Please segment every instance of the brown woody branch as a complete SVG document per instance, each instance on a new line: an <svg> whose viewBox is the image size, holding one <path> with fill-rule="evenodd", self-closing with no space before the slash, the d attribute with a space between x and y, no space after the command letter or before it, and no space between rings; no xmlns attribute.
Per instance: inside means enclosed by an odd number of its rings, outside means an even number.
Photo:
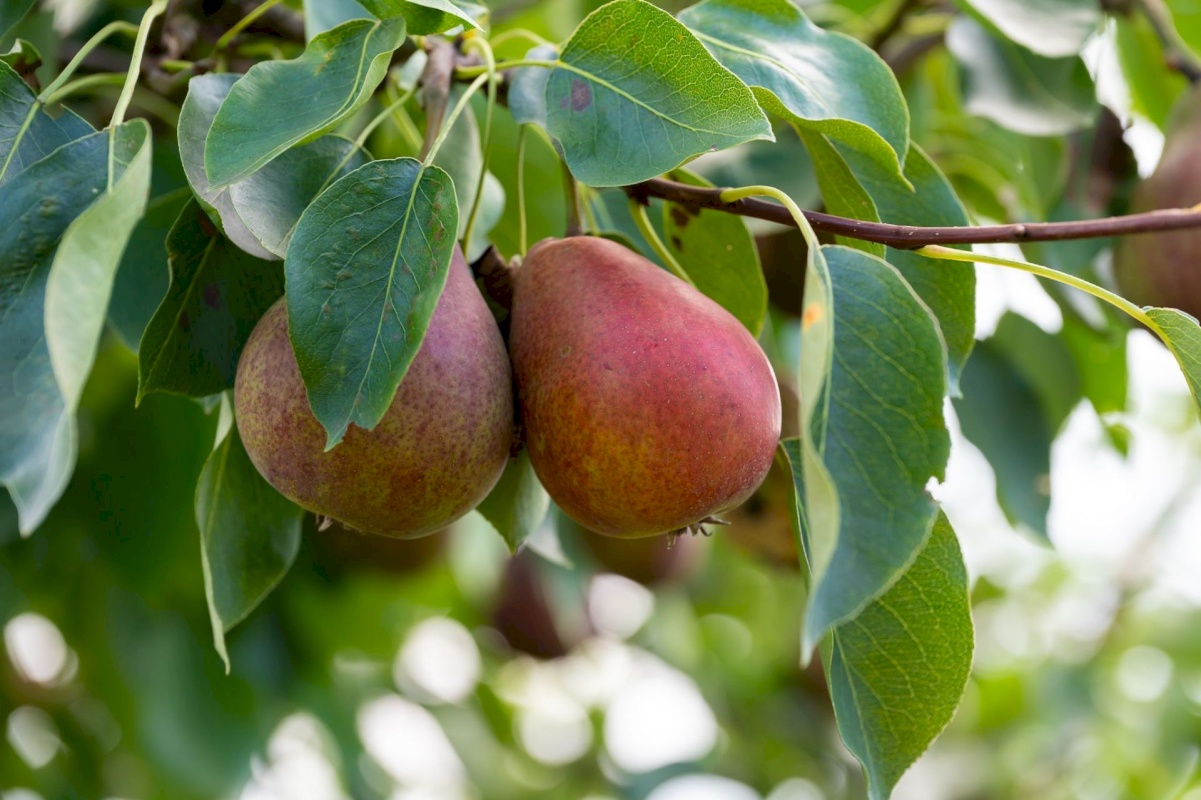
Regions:
<svg viewBox="0 0 1201 800"><path fill-rule="evenodd" d="M1076 221L973 226L923 227L863 221L812 211L804 211L806 218L815 231L884 244L899 249L914 249L931 244L1014 243L1095 238L1201 227L1201 210L1193 209L1167 209L1131 215ZM751 199L726 202L721 199L722 189L696 187L665 179L657 178L625 187L626 193L645 204L651 198L658 198L696 209L711 209L796 227L795 221L783 206L770 201Z"/></svg>

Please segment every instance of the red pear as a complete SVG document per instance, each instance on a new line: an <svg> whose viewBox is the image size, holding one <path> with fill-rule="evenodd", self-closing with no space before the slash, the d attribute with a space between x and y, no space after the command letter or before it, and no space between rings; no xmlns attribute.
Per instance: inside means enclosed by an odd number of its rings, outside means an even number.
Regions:
<svg viewBox="0 0 1201 800"><path fill-rule="evenodd" d="M513 429L511 369L500 332L475 284L461 252L456 247L447 282L421 346L381 422L371 431L351 426L341 444L325 453L326 433L311 411L288 335L286 307L282 299L269 310L255 328L241 356L235 383L236 420L245 448L258 470L277 490L305 508L360 531L404 538L421 536L440 529L472 510L495 485L508 459Z"/></svg>
<svg viewBox="0 0 1201 800"><path fill-rule="evenodd" d="M524 435L534 469L554 501L582 526L605 535L632 538L686 530L742 503L763 480L772 463L781 427L780 397L772 368L752 335L730 313L691 286L619 244L600 238L575 237L538 243L515 273L510 345L518 387Z"/></svg>

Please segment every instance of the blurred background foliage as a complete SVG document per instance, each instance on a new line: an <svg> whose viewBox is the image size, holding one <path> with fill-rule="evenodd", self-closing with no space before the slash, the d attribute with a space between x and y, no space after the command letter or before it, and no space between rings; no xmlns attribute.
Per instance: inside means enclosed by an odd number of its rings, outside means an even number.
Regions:
<svg viewBox="0 0 1201 800"><path fill-rule="evenodd" d="M229 637L230 675L212 648L192 502L196 477L212 446L217 420L199 402L158 394L137 405L136 342L167 282L163 236L185 198L173 128L182 86L163 92L139 89L133 107L155 125L155 178L149 216L129 247L114 296L111 329L82 402L80 460L67 493L35 536L20 539L11 502L0 494L0 613L5 653L0 668L0 795L7 800L42 798L698 798L796 800L864 797L863 776L838 739L819 664L801 669L798 634L805 589L789 525L786 476L778 474L713 538L634 544L592 539L553 513L526 551L510 560L499 537L475 513L435 538L386 547L348 534L307 530L301 554L282 585ZM1201 547L1196 532L1201 515L1201 437L1183 381L1161 347L1090 302L985 268L980 274L978 349L965 374L949 478L937 492L962 540L972 583L978 652L969 691L953 724L896 789L903 798L1201 798ZM1056 13L1082 7L1087 30L1063 52L1046 53L990 3L847 2L805 4L814 21L871 42L891 28L880 48L901 79L912 115L912 136L938 163L978 222L1079 218L1124 212L1132 182L1155 166L1171 107L1187 88L1141 14L1069 0L1045 4ZM45 62L35 73L44 85L88 36L113 19L137 20L145 4L130 0L41 1L1 43L32 41ZM783 377L795 363L803 245L796 233L753 223L773 303L762 344ZM821 206L813 169L798 139L781 127L782 146L749 145L697 161L696 170L718 184L776 183L807 208ZM558 162L546 142L531 136L525 165L531 241L561 233L564 222ZM598 1L495 2L492 32L525 29L559 42ZM1107 281L1111 241L1029 246L1027 258ZM422 111L412 103L413 131L383 126L368 143L377 158L413 154ZM1163 7L1188 47L1201 50L1201 13L1185 0ZM117 89L101 86L72 106L95 123L108 119ZM592 206L608 228L641 242L623 207L599 195ZM517 205L509 201L491 238L506 255L517 249ZM293 55L301 45L260 34L241 49L242 56ZM206 24L226 28L254 5L205 0ZM492 135L496 154L514 153L518 127L500 112ZM510 199L517 193L516 160L496 156L491 167ZM527 45L513 38L498 54L517 57ZM122 52L101 47L93 59L120 60Z"/></svg>

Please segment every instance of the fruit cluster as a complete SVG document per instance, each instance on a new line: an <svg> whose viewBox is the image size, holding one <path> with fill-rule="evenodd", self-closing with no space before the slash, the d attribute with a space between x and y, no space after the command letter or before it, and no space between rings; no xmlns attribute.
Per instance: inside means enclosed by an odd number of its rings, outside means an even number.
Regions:
<svg viewBox="0 0 1201 800"><path fill-rule="evenodd" d="M457 247L445 287L422 344L382 421L371 431L352 427L341 444L327 452L325 431L312 414L289 338L287 310L282 298L258 323L240 359L235 386L236 423L251 460L272 486L304 508L358 530L400 538L416 538L437 531L475 508L495 486L508 460L514 435L514 377L520 426L534 470L552 498L567 515L588 529L623 539L690 531L746 500L768 474L781 430L781 399L772 367L751 334L725 309L689 285L615 242L599 238L574 237L538 243L514 273L509 350Z"/></svg>

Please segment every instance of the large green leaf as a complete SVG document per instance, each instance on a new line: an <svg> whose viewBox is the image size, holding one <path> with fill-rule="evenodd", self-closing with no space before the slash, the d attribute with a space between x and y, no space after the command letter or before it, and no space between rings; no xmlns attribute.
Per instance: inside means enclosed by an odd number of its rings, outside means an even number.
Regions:
<svg viewBox="0 0 1201 800"><path fill-rule="evenodd" d="M47 280L45 302L45 336L51 364L69 413L74 413L93 364L107 317L108 303L124 250L135 227L145 212L149 192L151 172L151 132L146 120L134 120L109 131L112 140L109 151L108 187L66 230L54 256Z"/></svg>
<svg viewBox="0 0 1201 800"><path fill-rule="evenodd" d="M517 457L510 459L498 483L476 510L495 528L505 541L511 553L515 553L520 546L534 533L545 518L549 509L550 499L534 471L527 452L523 450Z"/></svg>
<svg viewBox="0 0 1201 800"><path fill-rule="evenodd" d="M971 669L974 640L966 571L956 537L945 516L940 513L927 542L892 587L853 619L835 628L822 650L839 731L848 748L865 767L870 800L887 800L900 777L949 723L963 695Z"/></svg>
<svg viewBox="0 0 1201 800"><path fill-rule="evenodd" d="M407 23L408 33L415 35L425 35L441 33L460 27L471 28L480 28L475 16L486 14L487 9L477 4L465 2L461 0L360 0L362 4L377 17L383 19L402 15Z"/></svg>
<svg viewBox="0 0 1201 800"><path fill-rule="evenodd" d="M967 214L948 181L929 157L914 144L909 150L905 162L906 186L872 160L849 148L838 148L855 176L870 196L882 221L895 224L925 226L958 226L970 224ZM899 270L905 279L934 314L947 347L950 391L957 392L959 374L971 351L975 328L975 271L971 264L944 262L936 264L907 250L886 248L885 259Z"/></svg>
<svg viewBox="0 0 1201 800"><path fill-rule="evenodd" d="M551 72L545 91L548 132L559 141L571 172L586 185L617 186L645 180L672 169L702 153L719 150L754 139L772 139L771 128L750 90L733 74L714 59L692 33L665 12L642 0L614 0L591 14L578 26Z"/></svg>
<svg viewBox="0 0 1201 800"><path fill-rule="evenodd" d="M288 243L304 210L321 191L336 180L370 161L370 155L346 138L334 135L327 135L307 144L289 149L247 179L227 188L235 214L260 244L280 259L286 254Z"/></svg>
<svg viewBox="0 0 1201 800"><path fill-rule="evenodd" d="M72 112L65 110L55 118L43 111L31 89L9 65L0 62L0 186L11 180L33 163L47 156L59 147L94 132L89 124Z"/></svg>
<svg viewBox="0 0 1201 800"><path fill-rule="evenodd" d="M947 30L947 47L963 67L967 112L985 117L1010 130L1032 136L1056 136L1090 125L1097 107L1093 82L1083 61L1079 57L1049 58L1037 55L1011 42L994 37L978 23L967 17L958 17Z"/></svg>
<svg viewBox="0 0 1201 800"><path fill-rule="evenodd" d="M235 244L250 255L266 259L274 255L264 247L235 212L228 187L216 188L211 185L205 169L205 142L215 117L231 89L241 76L229 73L210 73L194 77L189 82L187 95L181 108L177 129L180 156L187 179L201 205L221 231Z"/></svg>
<svg viewBox="0 0 1201 800"><path fill-rule="evenodd" d="M801 129L799 133L812 160L821 192L822 202L827 212L849 218L868 221L880 221L880 215L871 197L853 173L845 158L825 135ZM886 249L884 245L855 238L836 235L835 242L881 258L885 257Z"/></svg>
<svg viewBox="0 0 1201 800"><path fill-rule="evenodd" d="M767 312L767 286L760 266L757 249L743 218L710 210L700 210L673 203L663 203L663 224L666 244L699 290L719 303L743 323L753 335L758 336ZM711 187L709 181L681 168L671 174L672 179L694 186Z"/></svg>
<svg viewBox="0 0 1201 800"><path fill-rule="evenodd" d="M196 522L200 529L202 564L215 647L229 671L230 663L224 635L249 615L282 579L299 551L303 511L281 495L261 477L246 453L235 426L226 421L222 427L227 429L203 468L196 489L195 504ZM222 413L228 415L229 402L224 400Z"/></svg>
<svg viewBox="0 0 1201 800"><path fill-rule="evenodd" d="M292 238L286 260L288 308L291 339L313 412L328 432L327 448L339 443L351 423L372 430L389 407L402 378L420 346L446 280L454 245L459 215L451 178L441 169L407 158L371 162L334 183L306 209Z"/></svg>
<svg viewBox="0 0 1201 800"><path fill-rule="evenodd" d="M232 387L240 352L258 319L284 291L283 271L279 264L256 259L235 246L214 227L199 204L194 201L186 205L166 239L171 276L170 288L144 331L139 348L139 400L150 392L164 391L202 398Z"/></svg>
<svg viewBox="0 0 1201 800"><path fill-rule="evenodd" d="M45 336L45 295L55 249L71 222L105 191L108 183L109 133L99 132L71 142L17 174L0 189L0 214L6 221L0 233L0 345L0 480L8 489L19 512L21 531L27 534L37 527L61 494L72 471L76 453L76 425L55 377Z"/></svg>
<svg viewBox="0 0 1201 800"><path fill-rule="evenodd" d="M716 57L753 88L764 108L798 125L813 129L859 149L899 177L909 142L909 113L894 73L874 51L848 36L817 27L789 0L704 0L681 13L680 20L692 30Z"/></svg>
<svg viewBox="0 0 1201 800"><path fill-rule="evenodd" d="M218 188L241 181L292 146L311 140L333 129L366 103L384 76L392 52L404 41L405 29L403 17L382 21L352 20L315 37L300 57L286 61L264 61L253 66L231 89L214 118L205 143L205 170L211 186Z"/></svg>
<svg viewBox="0 0 1201 800"><path fill-rule="evenodd" d="M943 399L946 393L946 349L930 311L894 267L861 251L830 245L810 254L806 283L800 370L802 407L805 536L806 554L813 580L803 635L806 652L832 627L851 618L894 583L927 539L938 508L925 489L931 478L942 479L950 444L943 416Z"/></svg>
<svg viewBox="0 0 1201 800"><path fill-rule="evenodd" d="M1103 21L1102 4L1095 0L958 0L959 4L975 12L993 26L1005 37L1039 55L1052 58L1076 55L1080 52L1089 36L1098 31Z"/></svg>

